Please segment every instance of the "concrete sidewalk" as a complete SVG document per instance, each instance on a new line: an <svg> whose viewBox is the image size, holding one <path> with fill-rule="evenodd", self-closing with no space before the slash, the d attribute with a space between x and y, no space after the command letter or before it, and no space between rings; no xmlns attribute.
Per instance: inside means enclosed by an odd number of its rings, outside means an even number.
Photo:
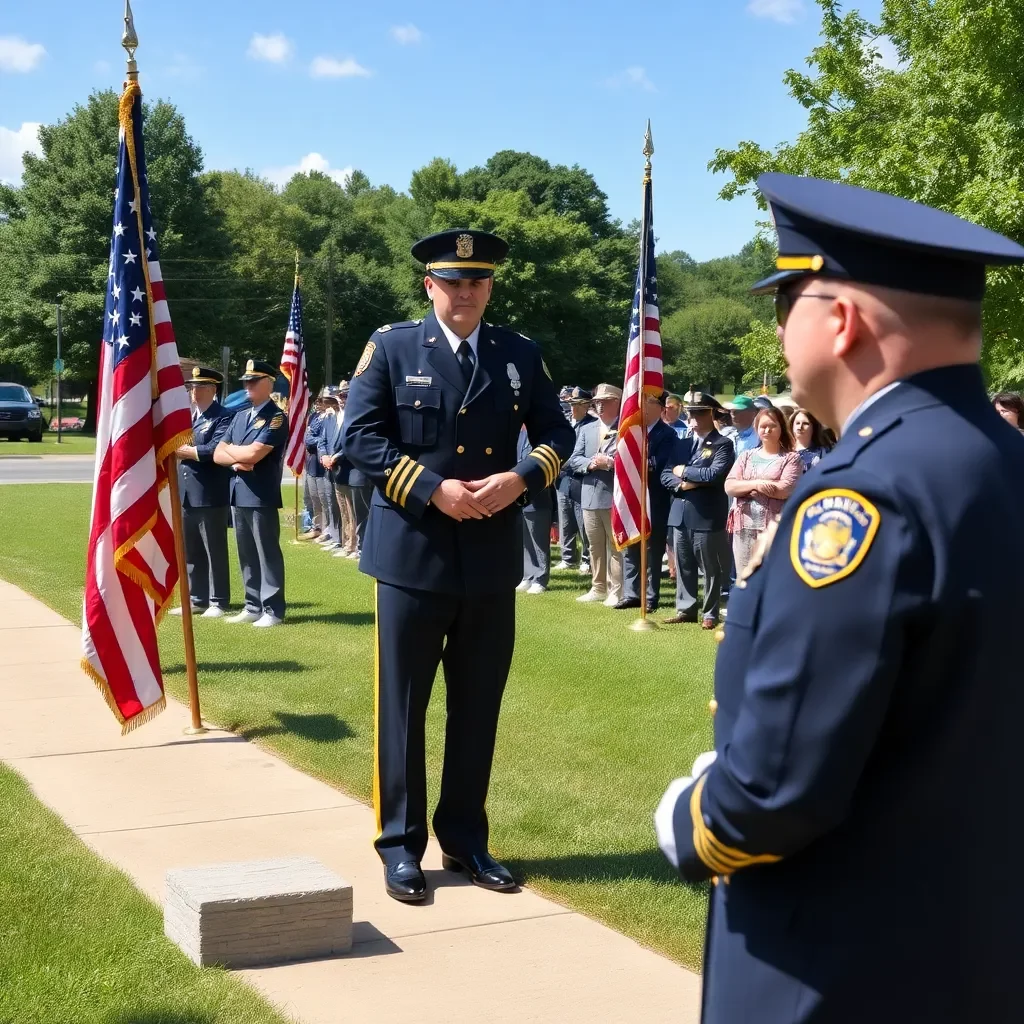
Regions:
<svg viewBox="0 0 1024 1024"><path fill-rule="evenodd" d="M215 731L197 739L184 737L188 710L173 701L158 719L123 738L99 694L80 669L80 630L14 586L0 580L0 758L24 776L34 791L95 851L129 874L146 894L160 904L166 869L214 862L289 855L313 855L354 885L354 948L348 956L238 973L274 1003L307 1024L334 1024L341 1021L406 1024L453 1022L693 1022L699 1018L699 977L608 928L533 893L501 894L485 892L440 869L440 853L433 840L423 865L434 894L425 906L400 905L383 894L381 865L372 848L373 816L371 809L231 733Z"/></svg>

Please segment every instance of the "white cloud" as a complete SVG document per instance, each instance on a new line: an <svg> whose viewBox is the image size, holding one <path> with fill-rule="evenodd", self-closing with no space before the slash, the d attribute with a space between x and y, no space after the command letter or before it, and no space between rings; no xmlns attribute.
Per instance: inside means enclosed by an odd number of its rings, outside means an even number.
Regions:
<svg viewBox="0 0 1024 1024"><path fill-rule="evenodd" d="M651 92L656 92L656 87L647 75L645 68L638 66L633 66L607 79L606 84L611 88L636 87Z"/></svg>
<svg viewBox="0 0 1024 1024"><path fill-rule="evenodd" d="M321 154L317 152L312 152L305 155L297 164L281 167L267 169L263 172L263 176L279 186L283 186L297 173L303 173L307 174L311 171L316 171L326 175L341 185L345 185L354 170L351 166L340 169L332 169L328 160Z"/></svg>
<svg viewBox="0 0 1024 1024"><path fill-rule="evenodd" d="M310 73L313 78L321 78L369 77L373 72L359 64L353 59L338 60L330 57L318 56L313 61L310 67Z"/></svg>
<svg viewBox="0 0 1024 1024"><path fill-rule="evenodd" d="M46 50L41 44L28 42L16 36L2 36L0 40L0 71L15 72L29 72L35 69L46 54Z"/></svg>
<svg viewBox="0 0 1024 1024"><path fill-rule="evenodd" d="M0 126L0 181L16 185L20 183L22 174L22 154L27 151L42 156L42 148L38 138L40 123L24 122L18 130L13 130Z"/></svg>
<svg viewBox="0 0 1024 1024"><path fill-rule="evenodd" d="M272 63L283 63L290 59L294 51L293 43L281 33L262 35L257 33L252 36L246 55L251 59L265 61Z"/></svg>
<svg viewBox="0 0 1024 1024"><path fill-rule="evenodd" d="M751 0L747 7L748 12L757 17L775 21L782 24L791 24L804 14L804 7L803 0Z"/></svg>
<svg viewBox="0 0 1024 1024"><path fill-rule="evenodd" d="M412 23L402 25L394 25L390 30L392 36L399 44L406 45L417 44L422 41L423 35L420 29Z"/></svg>
<svg viewBox="0 0 1024 1024"><path fill-rule="evenodd" d="M878 54L876 59L882 68L889 70L902 70L905 66L901 60L895 45L888 36L880 36L874 40L872 45Z"/></svg>

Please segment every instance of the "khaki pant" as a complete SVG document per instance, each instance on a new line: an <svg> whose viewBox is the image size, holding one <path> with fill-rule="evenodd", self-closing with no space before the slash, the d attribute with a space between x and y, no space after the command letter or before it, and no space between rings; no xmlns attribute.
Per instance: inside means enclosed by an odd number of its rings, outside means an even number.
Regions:
<svg viewBox="0 0 1024 1024"><path fill-rule="evenodd" d="M347 485L339 485L335 484L335 491L340 513L340 534L339 541L346 552L354 553L357 549L356 532L356 519L351 487Z"/></svg>
<svg viewBox="0 0 1024 1024"><path fill-rule="evenodd" d="M620 600L622 596L622 563L621 554L615 549L611 525L611 509L583 509L584 525L590 546L592 585L594 593Z"/></svg>

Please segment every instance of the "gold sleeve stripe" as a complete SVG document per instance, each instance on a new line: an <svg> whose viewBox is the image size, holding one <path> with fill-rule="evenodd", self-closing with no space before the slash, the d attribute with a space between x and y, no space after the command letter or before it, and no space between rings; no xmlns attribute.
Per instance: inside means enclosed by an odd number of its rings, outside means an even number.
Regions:
<svg viewBox="0 0 1024 1024"><path fill-rule="evenodd" d="M757 864L778 862L783 858L770 854L752 855L723 843L715 836L704 822L701 806L701 797L706 779L706 774L698 780L691 793L690 804L691 818L694 826L693 839L696 852L704 864L718 875L728 875L738 870Z"/></svg>
<svg viewBox="0 0 1024 1024"><path fill-rule="evenodd" d="M391 500L395 500L394 496L396 492L398 483L413 462L408 456L402 456L398 463L394 466L385 489L385 496Z"/></svg>
<svg viewBox="0 0 1024 1024"><path fill-rule="evenodd" d="M397 503L404 508L408 498L417 479L424 469L423 465L416 463L412 463L415 467L409 476L407 482L403 485L398 493Z"/></svg>
<svg viewBox="0 0 1024 1024"><path fill-rule="evenodd" d="M546 455L535 450L530 453L530 457L535 459L542 467L544 471L545 481L545 485L550 484L552 477L552 468L550 460Z"/></svg>
<svg viewBox="0 0 1024 1024"><path fill-rule="evenodd" d="M403 465L397 474L393 474L395 482L392 488L392 493L391 498L397 504L401 504L400 495L406 482L416 466L415 460L409 459Z"/></svg>
<svg viewBox="0 0 1024 1024"><path fill-rule="evenodd" d="M541 445L531 451L530 455L539 460L544 467L546 475L546 482L549 487L552 484L559 471L560 465L560 461L555 451L549 445Z"/></svg>

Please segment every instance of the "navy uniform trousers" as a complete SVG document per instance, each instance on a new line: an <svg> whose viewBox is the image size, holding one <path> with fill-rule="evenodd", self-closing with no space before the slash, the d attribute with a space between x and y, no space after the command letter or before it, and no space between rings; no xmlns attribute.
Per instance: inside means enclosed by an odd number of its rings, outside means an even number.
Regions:
<svg viewBox="0 0 1024 1024"><path fill-rule="evenodd" d="M523 577L521 512L515 503L487 519L455 521L428 503L444 478L472 480L512 469L523 477L529 495L546 495L573 443L573 429L566 423L535 343L510 331L482 323L471 376L462 369L433 313L423 321L385 327L372 336L354 372L345 416L343 446L354 467L374 485L359 566L376 582L376 632L374 800L379 831L374 844L385 865L421 859L427 845L427 800L424 749L425 715L438 665L445 671L447 717L441 790L433 822L438 841L448 854L465 857L487 850L488 824L485 808L500 707L513 652L515 629L515 586ZM517 460L517 441L524 422L534 449Z"/></svg>

